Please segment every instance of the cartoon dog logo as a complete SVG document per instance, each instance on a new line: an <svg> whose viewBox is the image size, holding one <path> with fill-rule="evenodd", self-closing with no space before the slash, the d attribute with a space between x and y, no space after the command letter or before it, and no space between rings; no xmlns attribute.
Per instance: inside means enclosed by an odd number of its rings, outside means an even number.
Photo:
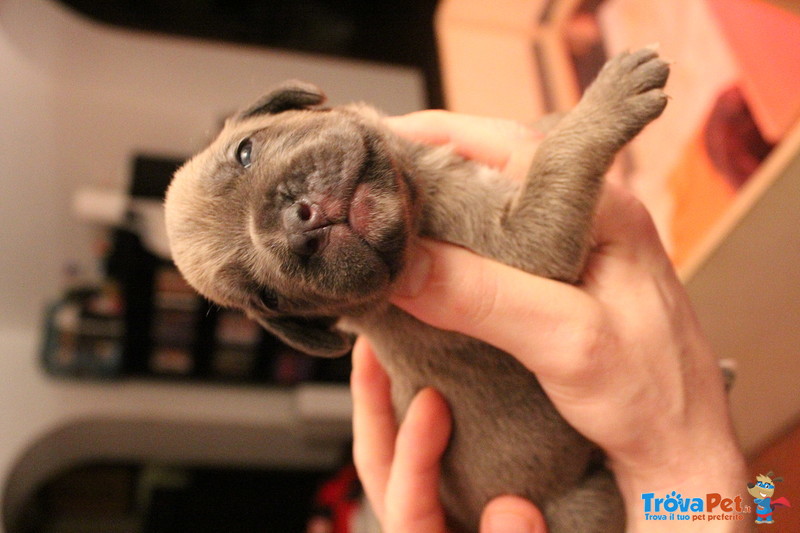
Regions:
<svg viewBox="0 0 800 533"><path fill-rule="evenodd" d="M775 483L784 481L782 477L773 477L775 474L771 471L766 475L761 474L756 477L756 483L747 483L749 495L753 496L756 506L756 518L755 523L760 524L770 524L774 523L773 512L777 507L791 507L790 502L784 497L772 500L775 488Z"/></svg>

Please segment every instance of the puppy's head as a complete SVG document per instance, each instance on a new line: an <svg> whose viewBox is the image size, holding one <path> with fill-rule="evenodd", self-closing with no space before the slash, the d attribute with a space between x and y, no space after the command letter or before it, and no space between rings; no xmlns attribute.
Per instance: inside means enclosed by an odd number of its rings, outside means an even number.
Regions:
<svg viewBox="0 0 800 533"><path fill-rule="evenodd" d="M227 120L217 140L177 171L166 195L166 224L174 261L184 276L199 292L220 305L239 308L289 344L314 355L338 355L351 347L351 338L333 326L339 316L359 314L385 299L389 286L402 267L408 236L413 232L413 195L407 178L396 158L393 140L380 125L378 113L362 107L319 108L325 97L316 87L299 82L288 82Z"/></svg>

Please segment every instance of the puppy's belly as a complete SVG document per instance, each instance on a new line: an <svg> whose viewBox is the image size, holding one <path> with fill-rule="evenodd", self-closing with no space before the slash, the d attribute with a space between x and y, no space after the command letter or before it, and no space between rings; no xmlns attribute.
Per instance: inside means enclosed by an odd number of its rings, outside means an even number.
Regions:
<svg viewBox="0 0 800 533"><path fill-rule="evenodd" d="M488 345L461 335L434 329L406 315L402 317L394 314L382 325L373 322L362 329L372 341L379 358L392 379L392 396L398 416L402 417L415 393L422 388L430 386L438 390L448 402L453 416L453 434L442 464L442 502L458 529L477 532L480 513L489 500L501 494L517 494L530 499L540 505L572 489L583 478L594 447L560 417L532 374L511 356Z"/></svg>

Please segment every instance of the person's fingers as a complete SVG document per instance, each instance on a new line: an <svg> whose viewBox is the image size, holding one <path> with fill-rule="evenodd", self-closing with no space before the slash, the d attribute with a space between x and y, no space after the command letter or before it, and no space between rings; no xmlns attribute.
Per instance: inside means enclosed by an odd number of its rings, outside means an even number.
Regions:
<svg viewBox="0 0 800 533"><path fill-rule="evenodd" d="M543 136L534 130L514 121L466 115L437 110L428 110L386 119L386 124L399 135L415 141L433 145L453 144L456 152L463 157L495 168L504 169L512 176L517 176L517 170L522 167L523 175L535 150L538 141Z"/></svg>
<svg viewBox="0 0 800 533"><path fill-rule="evenodd" d="M533 503L520 497L514 496L501 496L492 500L485 508L481 516L480 533L546 533L547 529L545 521L541 512Z"/></svg>
<svg viewBox="0 0 800 533"><path fill-rule="evenodd" d="M655 250L659 255L663 255L663 248L653 219L644 204L630 191L618 185L606 184L602 189L598 202L593 228L594 239L598 246L605 247L613 247L616 255L639 255L643 252L650 254Z"/></svg>
<svg viewBox="0 0 800 533"><path fill-rule="evenodd" d="M445 243L423 240L412 254L405 271L397 282L391 299L393 303L421 320L439 328L459 332L479 339L517 356L530 370L557 376L568 376L574 371L586 370L584 361L570 359L569 354L580 356L591 355L585 344L596 342L603 317L597 302L578 288L567 284L531 275L501 263L481 257L465 249ZM521 331L520 324L526 325Z"/></svg>
<svg viewBox="0 0 800 533"><path fill-rule="evenodd" d="M385 525L388 533L413 533L422 531L434 533L445 533L445 518L439 499L440 462L450 437L451 421L449 410L443 398L434 389L423 389L416 396L409 407L397 436L394 461L386 493L386 501L392 504L385 508Z"/></svg>
<svg viewBox="0 0 800 533"><path fill-rule="evenodd" d="M351 388L354 406L353 421L354 447L353 451L354 461L366 493L378 517L384 517L384 500L394 455L394 445L397 434L397 426L391 402L389 380L376 358L366 339L359 337L352 351L353 367L351 378Z"/></svg>
<svg viewBox="0 0 800 533"><path fill-rule="evenodd" d="M667 277L672 270L672 265L661 241L653 219L644 204L629 191L619 186L606 184L601 193L593 226L594 248L590 255L583 279L583 288L593 294L598 294L607 287L614 291L624 279L631 281L644 271Z"/></svg>

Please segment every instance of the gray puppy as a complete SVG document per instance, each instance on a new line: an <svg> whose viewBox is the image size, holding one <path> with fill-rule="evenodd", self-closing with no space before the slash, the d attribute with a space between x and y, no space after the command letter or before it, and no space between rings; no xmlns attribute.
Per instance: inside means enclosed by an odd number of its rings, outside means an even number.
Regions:
<svg viewBox="0 0 800 533"><path fill-rule="evenodd" d="M420 236L451 242L526 271L571 283L578 282L587 256L591 222L602 178L618 150L664 109L667 100L662 90L670 69L650 48L609 60L577 106L557 123L538 148L525 183L514 183L498 171L458 158L450 148L423 146L397 137L383 124L381 114L364 104L320 109L324 96L315 86L290 81L228 120L217 139L176 173L165 200L168 233L176 266L199 292L220 305L239 308L290 345L314 355L337 356L350 350L353 332L367 335L391 378L393 401L400 417L417 391L429 385L439 390L449 402L454 420L452 438L443 460L441 496L452 529L477 532L481 510L492 497L508 493L521 495L540 505L552 531L622 531L625 517L618 491L597 450L560 417L534 377L511 356L472 338L427 326L387 302L389 293L406 263L408 250Z"/></svg>

